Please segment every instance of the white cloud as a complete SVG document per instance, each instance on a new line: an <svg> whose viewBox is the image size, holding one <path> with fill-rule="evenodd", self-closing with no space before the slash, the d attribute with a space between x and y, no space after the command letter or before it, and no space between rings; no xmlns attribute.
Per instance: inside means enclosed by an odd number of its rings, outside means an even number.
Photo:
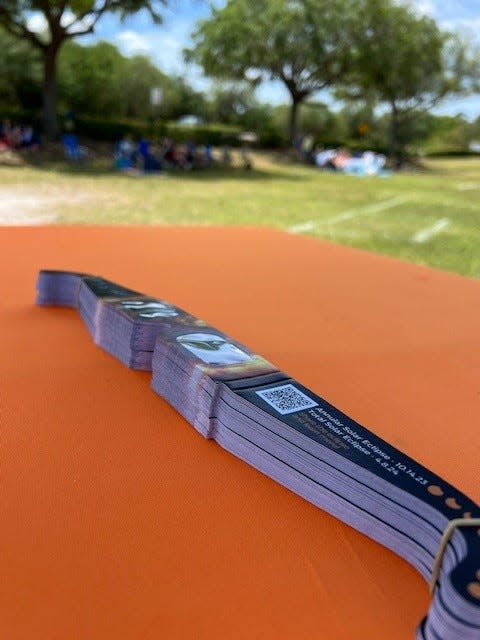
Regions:
<svg viewBox="0 0 480 640"><path fill-rule="evenodd" d="M411 0L412 6L417 13L421 15L427 15L435 18L436 12L436 8L434 2L431 0Z"/></svg>
<svg viewBox="0 0 480 640"><path fill-rule="evenodd" d="M460 18L448 20L444 20L440 23L444 29L450 30L454 30L458 31L467 35L471 35L474 39L478 39L478 35L480 27L480 16L474 18L468 19L464 18Z"/></svg>
<svg viewBox="0 0 480 640"><path fill-rule="evenodd" d="M159 32L155 34L155 51L154 58L156 63L164 70L171 73L176 73L183 72L185 68L183 53L183 49L186 43L171 33Z"/></svg>
<svg viewBox="0 0 480 640"><path fill-rule="evenodd" d="M270 81L261 84L256 90L256 95L260 102L264 102L277 105L280 104L288 104L290 101L290 95L284 84L279 81Z"/></svg>
<svg viewBox="0 0 480 640"><path fill-rule="evenodd" d="M66 9L61 18L61 26L65 27L71 33L75 33L84 31L92 25L93 19L88 17L77 22L77 16L71 11ZM29 30L39 34L41 34L49 31L47 20L41 12L34 12L27 19L26 25Z"/></svg>
<svg viewBox="0 0 480 640"><path fill-rule="evenodd" d="M45 32L48 28L48 24L43 14L38 12L31 14L26 23L27 28L31 31L37 33L41 33Z"/></svg>
<svg viewBox="0 0 480 640"><path fill-rule="evenodd" d="M152 44L148 35L141 34L132 30L126 30L118 33L114 39L119 48L124 55L130 56L139 53L146 53L152 51Z"/></svg>
<svg viewBox="0 0 480 640"><path fill-rule="evenodd" d="M92 17L87 17L77 22L77 16L71 10L66 10L63 14L61 20L61 25L66 28L71 33L75 33L84 31L92 26L94 21Z"/></svg>
<svg viewBox="0 0 480 640"><path fill-rule="evenodd" d="M434 109L435 113L443 115L451 115L462 114L468 119L473 121L480 116L480 99L476 96L471 96L460 99L452 99L445 102Z"/></svg>
<svg viewBox="0 0 480 640"><path fill-rule="evenodd" d="M154 28L141 33L132 29L122 31L110 39L120 50L124 55L129 56L137 54L147 54L157 66L167 73L185 73L185 64L183 58L183 49L185 45L185 40L174 33L165 31L161 28Z"/></svg>

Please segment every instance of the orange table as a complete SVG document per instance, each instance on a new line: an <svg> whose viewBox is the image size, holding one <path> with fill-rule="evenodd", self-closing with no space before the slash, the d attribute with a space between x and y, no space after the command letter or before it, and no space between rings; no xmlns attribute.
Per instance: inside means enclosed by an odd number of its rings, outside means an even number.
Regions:
<svg viewBox="0 0 480 640"><path fill-rule="evenodd" d="M150 374L129 370L93 344L78 315L72 310L34 307L34 283L38 268L62 268L97 273L138 290L170 300L244 342L371 429L480 501L479 451L480 383L480 282L268 229L43 227L0 229L2 268L2 326L0 483L1 527L0 562L0 637L9 640L194 640L213 639L338 640L407 640L428 608L427 586L412 568L390 552L321 511L201 437L178 414L150 390Z"/></svg>

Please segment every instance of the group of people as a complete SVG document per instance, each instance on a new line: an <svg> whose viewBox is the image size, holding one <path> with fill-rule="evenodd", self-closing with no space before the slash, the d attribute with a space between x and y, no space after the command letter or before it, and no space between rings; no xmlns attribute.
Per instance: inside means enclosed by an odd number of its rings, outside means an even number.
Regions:
<svg viewBox="0 0 480 640"><path fill-rule="evenodd" d="M385 155L375 153L371 151L365 151L351 154L348 150L343 149L325 149L319 150L315 153L315 164L317 167L329 170L342 172L346 174L364 176L383 174L386 161Z"/></svg>
<svg viewBox="0 0 480 640"><path fill-rule="evenodd" d="M341 172L346 174L363 176L374 175L382 175L386 173L384 168L386 163L386 156L368 150L352 152L344 148L324 148L317 145L313 135L307 134L308 135L297 136L294 145L304 162L326 170Z"/></svg>
<svg viewBox="0 0 480 640"><path fill-rule="evenodd" d="M166 169L176 168L188 170L210 166L214 161L212 145L197 146L195 142L189 141L178 146L171 138L165 137L156 145L145 139L136 142L131 135L126 135L115 145L114 159L116 168L129 172L158 173Z"/></svg>
<svg viewBox="0 0 480 640"><path fill-rule="evenodd" d="M12 123L9 119L5 119L0 124L0 150L13 149L20 149L24 148L37 149L40 145L40 138L31 124L20 124Z"/></svg>

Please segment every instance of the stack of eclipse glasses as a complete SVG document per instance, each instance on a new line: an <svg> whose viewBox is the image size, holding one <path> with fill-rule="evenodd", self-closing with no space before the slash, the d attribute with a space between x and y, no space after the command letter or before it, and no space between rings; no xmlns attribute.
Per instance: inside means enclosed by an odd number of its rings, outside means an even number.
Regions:
<svg viewBox="0 0 480 640"><path fill-rule="evenodd" d="M242 344L184 311L162 300L147 296L99 277L74 272L40 271L37 283L37 303L41 305L60 305L77 309L96 343L131 368L152 370L152 388L183 415L205 437L213 439L224 448L294 492L400 555L411 564L432 584L432 601L428 615L417 628L416 640L478 640L480 636L480 508L467 497L442 479L390 445Z"/></svg>

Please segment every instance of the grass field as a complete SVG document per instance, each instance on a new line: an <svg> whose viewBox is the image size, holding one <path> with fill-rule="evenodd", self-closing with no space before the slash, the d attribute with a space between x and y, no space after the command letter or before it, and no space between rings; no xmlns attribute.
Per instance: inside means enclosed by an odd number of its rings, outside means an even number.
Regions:
<svg viewBox="0 0 480 640"><path fill-rule="evenodd" d="M115 173L109 168L110 160L98 160L86 167L73 167L56 161L40 165L0 166L0 224L57 223L90 224L261 225L273 226L405 259L480 279L480 159L456 159L428 161L423 169L383 178L359 178L321 172L315 169L287 163L266 155L255 155L255 170L246 173L239 167L170 174L166 177L134 177Z"/></svg>

